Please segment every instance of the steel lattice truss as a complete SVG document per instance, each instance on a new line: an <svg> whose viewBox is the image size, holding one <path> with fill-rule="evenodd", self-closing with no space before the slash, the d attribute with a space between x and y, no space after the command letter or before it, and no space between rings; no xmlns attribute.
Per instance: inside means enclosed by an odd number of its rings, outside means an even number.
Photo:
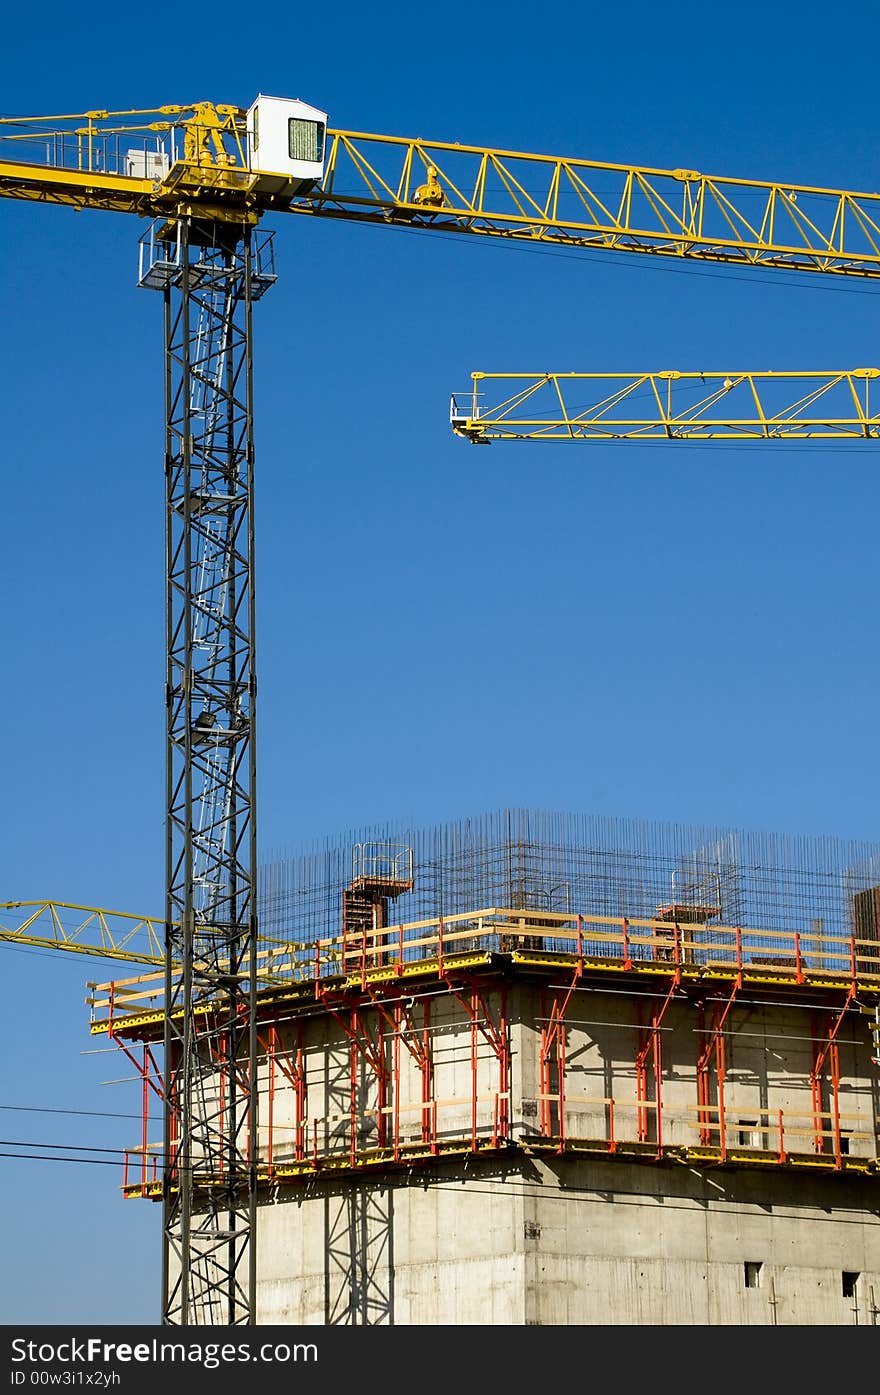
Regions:
<svg viewBox="0 0 880 1395"><path fill-rule="evenodd" d="M252 254L250 232L183 222L175 252L165 262L167 430L167 916L166 1109L164 1163L163 1322L170 1324L241 1324L253 1321L252 1235L255 1221L254 1154L256 1099L253 1079L256 910L252 520L253 447L251 361Z"/></svg>
<svg viewBox="0 0 880 1395"><path fill-rule="evenodd" d="M880 196L876 192L830 189L778 179L737 178L682 168L666 168L342 130L329 130L325 173L320 183L294 196L254 192L245 154L245 112L227 104L200 103L121 112L93 111L79 115L0 119L0 197L174 218L187 209L236 227L273 211L506 239L533 244L595 249L863 278L880 276ZM136 178L127 173L126 153L167 154L168 171L157 178ZM226 147L226 163L207 162L201 150L208 135L220 132Z"/></svg>
<svg viewBox="0 0 880 1395"><path fill-rule="evenodd" d="M472 391L451 398L450 418L453 432L478 444L496 440L747 440L762 441L828 439L863 441L880 438L876 393L877 368L828 371L746 371L610 373L606 372L526 373L472 373Z"/></svg>

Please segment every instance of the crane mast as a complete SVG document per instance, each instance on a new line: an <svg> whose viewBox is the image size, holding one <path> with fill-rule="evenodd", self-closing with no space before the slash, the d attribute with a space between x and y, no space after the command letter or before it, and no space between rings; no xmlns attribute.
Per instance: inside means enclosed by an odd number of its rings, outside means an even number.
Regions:
<svg viewBox="0 0 880 1395"><path fill-rule="evenodd" d="M590 251L599 249L865 278L880 277L880 195L600 162L327 129L325 114L298 101L259 97L249 110L204 102L134 111L0 120L0 198L132 214L155 221L141 242L140 285L163 293L165 334L166 618L166 864L162 1322L173 1325L254 1323L257 1132L256 1029L257 950L252 306L274 281L270 240L256 227L266 213L288 213ZM492 422L475 395L473 406L453 404L453 428L471 440L546 434L547 419L501 410ZM560 435L569 439L608 436L609 414L594 415L592 433L562 405ZM80 950L79 930L68 938L52 910L45 942ZM656 422L659 436L682 434L660 399ZM854 434L874 436L879 429L865 402ZM513 388L519 409L530 394Z"/></svg>
<svg viewBox="0 0 880 1395"><path fill-rule="evenodd" d="M163 295L165 340L166 612L166 864L162 1321L168 1325L240 1325L255 1322L255 1262L257 1106L255 1005L257 984L256 685L254 656L253 485L254 481L252 307L275 281L270 236L254 227L280 191L290 196L323 173L325 115L297 101L259 97L249 111L204 103L149 112L90 112L81 118L7 121L2 145L17 158L1 160L0 194L150 216L156 220L140 243L139 284ZM272 168L249 158L259 143Z"/></svg>
<svg viewBox="0 0 880 1395"><path fill-rule="evenodd" d="M253 530L253 428L252 305L272 280L263 273L265 241L256 260L252 228L185 217L149 241L149 255L141 260L141 284L162 291L164 303L166 402L166 618L167 652L166 864L165 1169L163 1192L163 1321L172 1325L250 1322L254 1298L252 1234L255 1223L256 1087L255 1073L256 809Z"/></svg>

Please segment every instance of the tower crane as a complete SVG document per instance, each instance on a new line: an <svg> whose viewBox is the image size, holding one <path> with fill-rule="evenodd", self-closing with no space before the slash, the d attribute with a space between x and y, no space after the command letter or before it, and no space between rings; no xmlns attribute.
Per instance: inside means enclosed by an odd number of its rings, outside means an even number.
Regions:
<svg viewBox="0 0 880 1395"><path fill-rule="evenodd" d="M272 236L261 225L265 215L285 213L592 251L596 249L860 278L880 277L880 195L784 184L329 129L326 113L299 100L259 95L249 108L206 102L136 110L0 119L0 198L136 215L151 222L140 243L138 285L161 293L164 302L166 537L166 901L162 948L165 976L162 1322L169 1324L255 1322L257 1117L255 1011L258 971L256 899L256 700L253 568L253 306L276 280ZM485 415L471 414L470 439L487 439ZM211 1185L195 1188L194 1164Z"/></svg>

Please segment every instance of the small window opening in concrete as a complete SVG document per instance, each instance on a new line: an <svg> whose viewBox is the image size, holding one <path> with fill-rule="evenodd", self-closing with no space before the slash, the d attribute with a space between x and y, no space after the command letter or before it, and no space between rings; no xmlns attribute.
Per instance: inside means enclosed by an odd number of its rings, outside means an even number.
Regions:
<svg viewBox="0 0 880 1395"><path fill-rule="evenodd" d="M760 1147L760 1135L756 1134L758 1126L758 1120L746 1119L740 1119L738 1138L739 1146L746 1147Z"/></svg>
<svg viewBox="0 0 880 1395"><path fill-rule="evenodd" d="M842 1131L841 1130L839 1142L841 1155L849 1155L850 1151L850 1138L848 1134Z"/></svg>
<svg viewBox="0 0 880 1395"><path fill-rule="evenodd" d="M859 1272L842 1271L842 1294L844 1297L851 1298L856 1296L859 1277Z"/></svg>
<svg viewBox="0 0 880 1395"><path fill-rule="evenodd" d="M755 1289L760 1287L761 1280L762 1262L750 1261L744 1262L744 1286L747 1288Z"/></svg>

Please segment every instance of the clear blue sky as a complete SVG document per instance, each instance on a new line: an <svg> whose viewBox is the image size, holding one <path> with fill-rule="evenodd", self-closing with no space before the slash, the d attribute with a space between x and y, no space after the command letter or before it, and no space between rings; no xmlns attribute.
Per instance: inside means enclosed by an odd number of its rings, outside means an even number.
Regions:
<svg viewBox="0 0 880 1395"><path fill-rule="evenodd" d="M812 276L679 266L628 255L551 255L484 242L286 217L275 220L280 283L255 310L260 841L264 854L384 819L427 823L512 805L868 839L877 838L877 448L467 445L448 430L448 394L467 387L471 370L833 369L880 363L877 288ZM2 116L210 101L248 105L258 92L301 98L327 110L334 127L858 190L877 189L876 4L853 0L844 33L817 7L776 7L758 17L643 3L543 12L523 3L281 7L253 13L228 4L164 14L100 3L79 11L51 3L1 19ZM162 300L136 288L137 219L0 201L4 490L1 769L3 774L2 899L49 897L160 915L163 909L164 638ZM159 1209L120 1199L114 1169L2 1159L0 1304L5 1322L155 1322L159 1317ZM2 1138L118 1147L137 1140L137 1121L43 1110L138 1112L138 1090L122 1057L89 1053L84 980L109 977L108 965L5 948L5 1037L0 1076Z"/></svg>

